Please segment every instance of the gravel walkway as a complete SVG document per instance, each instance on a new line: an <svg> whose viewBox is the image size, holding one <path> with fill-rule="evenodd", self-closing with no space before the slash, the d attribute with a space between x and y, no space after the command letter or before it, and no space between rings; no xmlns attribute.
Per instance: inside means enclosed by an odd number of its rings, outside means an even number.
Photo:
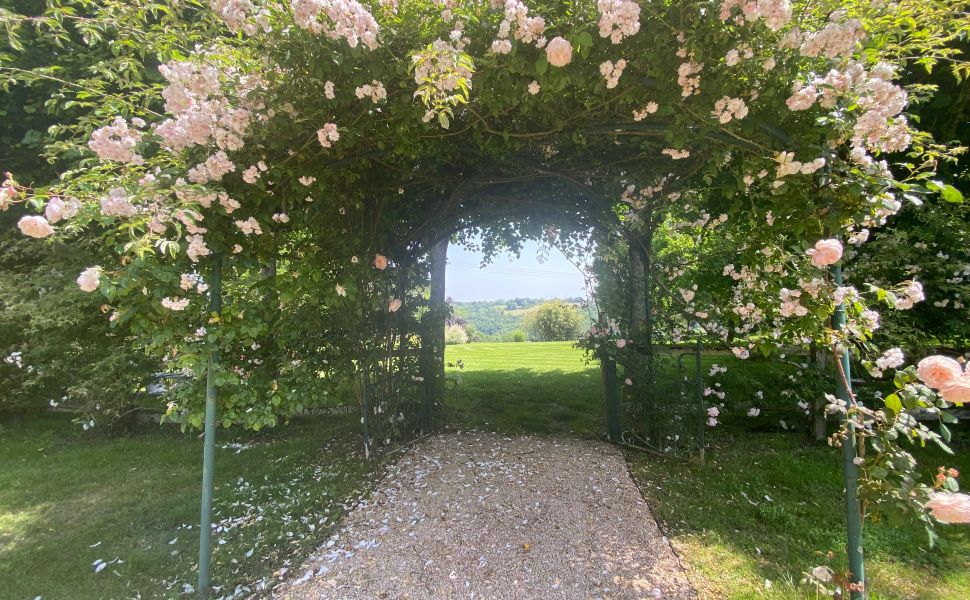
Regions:
<svg viewBox="0 0 970 600"><path fill-rule="evenodd" d="M560 438L508 437L483 433L456 433L429 438L412 448L390 469L379 490L347 516L344 527L296 572L298 577L277 590L276 597L291 599L534 599L651 598L690 599L696 598L680 565L633 482L619 450L605 443Z"/></svg>

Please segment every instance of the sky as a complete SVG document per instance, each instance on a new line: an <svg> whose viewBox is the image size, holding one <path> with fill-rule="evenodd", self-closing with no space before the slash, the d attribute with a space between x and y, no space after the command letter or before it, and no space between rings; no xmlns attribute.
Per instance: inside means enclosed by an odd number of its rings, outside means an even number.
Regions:
<svg viewBox="0 0 970 600"><path fill-rule="evenodd" d="M446 275L446 295L456 301L509 299L518 297L549 298L587 297L583 276L558 250L552 249L546 262L539 263L538 258L539 242L529 241L524 244L520 260L508 254L498 255L494 261L483 269L479 268L483 255L479 252L470 251L459 245L451 244L448 248L448 261Z"/></svg>

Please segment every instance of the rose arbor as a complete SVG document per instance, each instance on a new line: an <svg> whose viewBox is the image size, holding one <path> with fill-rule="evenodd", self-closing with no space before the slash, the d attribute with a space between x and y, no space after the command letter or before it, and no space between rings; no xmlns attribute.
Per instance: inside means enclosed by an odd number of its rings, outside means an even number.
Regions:
<svg viewBox="0 0 970 600"><path fill-rule="evenodd" d="M876 358L867 340L878 323L877 302L904 309L923 297L915 281L888 288L845 286L839 266L846 244L859 244L906 203L951 187L932 180L933 165L948 154L905 117L912 96L897 82L903 65L918 55L925 64L949 55L947 17L960 3L791 2L787 0L637 2L630 0L568 1L499 1L213 0L202 10L174 1L162 31L143 5L93 9L102 37L125 39L160 76L118 91L98 87L100 102L56 151L76 163L54 186L20 185L13 174L3 186L2 207L24 200L30 209L19 228L30 237L98 235L119 260L91 267L78 276L81 289L103 295L111 321L143 337L147 348L175 368L208 374L204 405L197 389L182 391L168 411L206 429L200 591L206 595L215 424L266 427L299 412L344 375L352 375L363 409L367 449L431 428L442 393L443 242L468 226L512 236L501 224L511 219L530 228L554 222L566 238L589 231L627 241L644 274L629 296L651 310L653 234L672 225L715 232L737 246L731 297L695 314L706 334L744 339L752 350L821 341L839 357L832 409L844 422L832 440L843 448L849 530L849 585L855 597L864 594L858 476L866 482L861 501L874 508L889 495L931 524L921 505L931 491L914 483L911 469L874 481L875 463L902 452L899 438L944 441L907 414L917 408L941 409L967 399L967 375L958 363L938 396L896 361L898 391L878 411L856 404L850 385L850 361ZM75 35L87 22L49 18L50 31ZM629 322L623 337L653 336Z"/></svg>

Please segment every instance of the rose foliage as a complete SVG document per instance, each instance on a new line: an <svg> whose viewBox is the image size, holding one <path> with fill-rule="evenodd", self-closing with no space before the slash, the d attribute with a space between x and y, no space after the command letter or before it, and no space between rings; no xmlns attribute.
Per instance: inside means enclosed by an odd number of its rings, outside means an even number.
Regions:
<svg viewBox="0 0 970 600"><path fill-rule="evenodd" d="M935 491L918 483L906 442L947 444L947 407L967 401L966 370L938 386L872 343L882 310L908 310L926 298L922 283L907 271L900 280L834 282L829 270L905 208L932 201L962 202L960 191L936 178L936 168L959 152L919 130L909 111L932 97L932 86L902 86L903 70L946 63L967 74L951 43L968 30L965 1L904 2L751 0L636 2L630 0L540 1L175 0L163 3L138 0L129 3L63 1L37 14L0 13L14 51L28 31L52 44L106 45L119 60L107 69L64 82L62 94L85 110L75 122L59 126L45 152L63 171L54 184L5 178L0 209L21 211L16 226L29 238L93 239L114 257L77 272L78 288L98 297L111 324L174 370L192 373L199 385L182 387L167 409L196 427L203 421L201 384L211 350L219 350L220 417L225 426L269 427L310 407L360 372L375 373L389 397L410 398L426 376L410 353L427 327L427 252L431 245L471 226L502 234L502 219L513 218L527 228L553 221L567 240L594 233L602 249L620 243L643 251L669 292L666 330L675 342L697 324L708 336L736 344L738 355L812 343L853 352L857 362L895 373L897 392L876 408L832 400L829 409L847 422L832 438L833 445L857 434L864 501L875 512L912 512L932 523L922 505ZM59 78L57 63L17 68L0 61L4 86ZM380 402L371 408L391 429L411 418L415 406ZM610 327L605 337L634 341L643 333L631 322ZM221 266L223 308L210 311L214 266ZM830 317L841 302L849 319L843 331L832 330ZM918 409L937 415L933 430L911 414ZM127 67L145 75L116 83ZM621 344L599 344L594 336L588 344L620 352ZM606 291L611 273L599 273Z"/></svg>

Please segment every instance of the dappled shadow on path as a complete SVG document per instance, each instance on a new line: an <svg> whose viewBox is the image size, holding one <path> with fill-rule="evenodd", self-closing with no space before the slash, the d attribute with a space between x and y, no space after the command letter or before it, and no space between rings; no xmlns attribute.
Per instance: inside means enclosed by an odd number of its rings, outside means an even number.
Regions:
<svg viewBox="0 0 970 600"><path fill-rule="evenodd" d="M570 599L593 598L689 600L695 596L679 564L629 476L620 451L607 444L586 440L528 436L509 437L483 432L436 435L413 447L391 468L377 491L349 515L341 532L328 541L311 560L294 571L300 576L279 594L287 599L362 598L473 598Z"/></svg>

